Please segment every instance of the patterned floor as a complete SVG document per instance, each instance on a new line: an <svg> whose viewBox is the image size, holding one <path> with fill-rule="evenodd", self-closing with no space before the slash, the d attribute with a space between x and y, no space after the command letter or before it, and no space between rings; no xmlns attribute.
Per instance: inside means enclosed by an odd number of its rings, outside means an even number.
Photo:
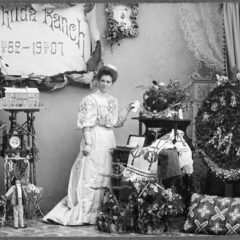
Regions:
<svg viewBox="0 0 240 240"><path fill-rule="evenodd" d="M63 226L59 225L47 224L41 221L41 219L34 219L32 220L27 220L28 227L23 229L14 229L12 225L8 224L0 228L0 238L13 237L44 237L42 238L51 237L64 237L95 237L99 238L104 237L112 237L116 238L120 236L125 238L126 237L132 238L133 237L146 237L146 235L130 233L131 234L110 234L101 232L97 230L96 226L81 226L75 227ZM181 227L176 225L183 223L181 222L174 225L174 229L170 235L176 236L182 236L187 235L180 232L177 228ZM160 236L168 236L169 234L164 233ZM159 235L155 235L155 237L159 237Z"/></svg>
<svg viewBox="0 0 240 240"><path fill-rule="evenodd" d="M228 236L228 238L223 235L221 236L217 235L213 236L205 235L185 234L179 231L180 227L181 227L183 222L181 221L174 222L173 227L174 227L173 231L169 234L152 235L134 234L133 233L127 234L111 234L100 232L96 229L96 226L88 226L68 227L59 225L47 224L42 222L41 219L35 219L27 221L28 227L24 229L19 229L17 230L12 227L12 225L7 225L0 228L0 240L27 240L56 240L60 239L71 240L105 240L106 238L110 240L112 239L117 240L143 240L148 239L155 240L190 240L194 239L201 240L206 240L210 238L212 240L223 240L227 239L234 240L239 240L239 236Z"/></svg>

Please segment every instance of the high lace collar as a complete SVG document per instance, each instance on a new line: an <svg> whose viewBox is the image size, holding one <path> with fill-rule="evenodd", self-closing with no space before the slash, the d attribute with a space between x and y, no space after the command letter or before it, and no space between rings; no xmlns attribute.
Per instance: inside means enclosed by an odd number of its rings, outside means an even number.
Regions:
<svg viewBox="0 0 240 240"><path fill-rule="evenodd" d="M98 96L101 98L108 99L110 95L109 93L102 93L99 89L94 93L97 97Z"/></svg>

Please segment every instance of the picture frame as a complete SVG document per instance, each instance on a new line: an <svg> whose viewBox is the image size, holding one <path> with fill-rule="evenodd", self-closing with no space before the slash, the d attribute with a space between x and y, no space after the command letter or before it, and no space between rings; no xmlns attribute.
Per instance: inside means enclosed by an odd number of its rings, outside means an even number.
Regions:
<svg viewBox="0 0 240 240"><path fill-rule="evenodd" d="M133 134L129 135L127 143L128 148L129 147L137 148L141 147L144 147L146 142L146 136L138 135L131 135Z"/></svg>
<svg viewBox="0 0 240 240"><path fill-rule="evenodd" d="M105 37L112 47L115 43L116 44L120 45L120 40L124 38L132 38L137 36L138 34L138 29L139 27L137 22L138 18L138 12L139 4L137 3L107 3L106 5L106 9L105 9L107 16L107 30L105 36Z"/></svg>

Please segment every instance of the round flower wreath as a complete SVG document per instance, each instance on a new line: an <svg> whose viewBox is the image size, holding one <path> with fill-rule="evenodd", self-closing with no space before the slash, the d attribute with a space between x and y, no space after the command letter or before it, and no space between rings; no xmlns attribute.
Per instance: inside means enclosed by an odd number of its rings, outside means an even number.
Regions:
<svg viewBox="0 0 240 240"><path fill-rule="evenodd" d="M240 180L240 98L239 83L229 81L227 77L223 77L217 76L219 86L214 89L203 102L196 117L196 138L200 156L202 156L204 161L213 173L224 181L227 182L232 182Z"/></svg>
<svg viewBox="0 0 240 240"><path fill-rule="evenodd" d="M137 22L138 18L138 12L139 4L137 3L127 3L125 4L127 8L129 8L131 12L129 18L131 22L131 27L127 27L123 24L121 24L116 20L114 18L114 6L119 5L118 3L108 3L106 8L105 11L107 15L108 27L108 28L104 36L110 44L112 50L113 45L115 44L120 45L120 40L126 37L131 38L136 37L138 34L138 30L139 26Z"/></svg>

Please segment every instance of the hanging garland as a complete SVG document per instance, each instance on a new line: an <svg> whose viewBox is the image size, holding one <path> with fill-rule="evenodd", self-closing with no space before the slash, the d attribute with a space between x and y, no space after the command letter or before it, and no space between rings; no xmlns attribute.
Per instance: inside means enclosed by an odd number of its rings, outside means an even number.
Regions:
<svg viewBox="0 0 240 240"><path fill-rule="evenodd" d="M227 182L232 182L240 180L240 95L239 86L240 74L238 73L230 80L226 77L217 75L218 83L218 87L215 88L203 102L196 117L196 136L199 153L202 157L204 161L213 173L224 181Z"/></svg>
<svg viewBox="0 0 240 240"><path fill-rule="evenodd" d="M95 76L96 75L94 71L87 72L83 71L69 71L71 72L66 72L57 74L52 76L33 75L25 76L26 77L8 75L2 76L0 79L0 85L3 87L13 87L11 86L20 87L35 87L39 89L41 91L54 91L58 89L64 88L66 86L70 84L74 84L76 85L78 84L82 86L86 85L87 87L91 86L92 83Z"/></svg>

